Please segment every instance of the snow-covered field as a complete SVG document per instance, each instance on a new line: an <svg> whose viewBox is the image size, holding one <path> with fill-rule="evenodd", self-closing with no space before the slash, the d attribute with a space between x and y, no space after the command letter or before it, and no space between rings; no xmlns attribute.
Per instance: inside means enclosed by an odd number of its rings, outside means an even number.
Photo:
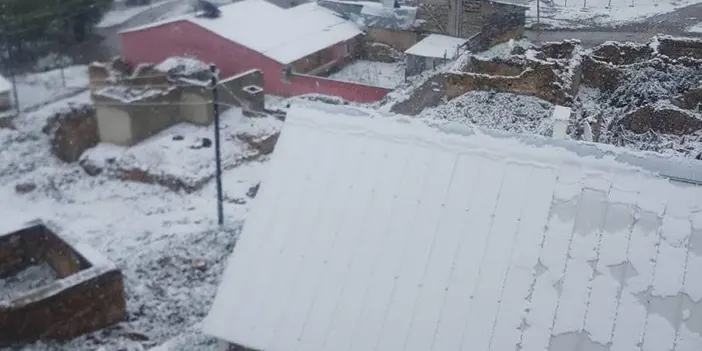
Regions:
<svg viewBox="0 0 702 351"><path fill-rule="evenodd" d="M127 295L128 320L118 326L81 337L67 343L42 343L20 346L18 350L35 351L62 350L145 350L177 337L168 350L213 350L214 341L199 334L199 323L207 312L219 282L219 278L249 208L251 189L261 181L266 167L266 156L225 170L223 174L225 225L219 229L216 223L216 194L214 182L209 182L202 189L189 194L177 193L159 185L120 181L103 174L91 178L79 165L62 163L49 153L48 137L40 130L53 112L72 105L90 102L90 94L85 92L74 97L51 104L14 120L16 129L0 129L0 199L0 211L4 222L8 218L41 218L59 226L61 235L71 241L89 244L117 264L123 270ZM213 147L194 148L203 138L212 136L212 128L178 125L135 147L127 149L99 145L90 157L115 156L120 163L129 161L151 172L168 172L181 176L193 172L212 172ZM225 163L246 152L245 146L232 134L266 135L280 129L282 122L272 118L243 118L239 109L232 109L223 115L222 149ZM37 189L25 194L16 193L15 185L27 183L35 184Z"/></svg>
<svg viewBox="0 0 702 351"><path fill-rule="evenodd" d="M40 73L33 73L22 75L17 77L17 93L20 106L23 110L41 105L71 95L73 95L88 87L88 71L87 66L80 65L65 67L63 73L58 69Z"/></svg>
<svg viewBox="0 0 702 351"><path fill-rule="evenodd" d="M404 82L404 64L400 63L388 63L363 60L357 60L340 69L341 70L330 75L329 78L344 81L354 82L372 86L387 88L396 88Z"/></svg>
<svg viewBox="0 0 702 351"><path fill-rule="evenodd" d="M702 2L698 0L567 0L554 0L552 4L542 1L540 5L540 23L557 28L611 27L619 26L628 23L642 20L657 15L672 12L687 6ZM533 25L537 23L537 2L533 0L527 13L527 25Z"/></svg>

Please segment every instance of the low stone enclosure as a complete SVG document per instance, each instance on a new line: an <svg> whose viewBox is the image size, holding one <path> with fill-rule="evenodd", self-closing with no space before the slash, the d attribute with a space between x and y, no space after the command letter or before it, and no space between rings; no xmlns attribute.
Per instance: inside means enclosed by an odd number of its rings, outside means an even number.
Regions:
<svg viewBox="0 0 702 351"><path fill-rule="evenodd" d="M89 69L92 98L96 106L97 123L100 141L126 146L133 145L177 123L186 122L198 125L209 125L213 118L213 97L210 85L211 73L206 65L193 59L179 58L172 58L158 65L142 65L134 69L122 67L126 65L117 59L110 64L92 64ZM254 113L264 110L263 76L260 70L252 70L219 81L218 90L218 98L221 112L235 106L241 107L245 112Z"/></svg>
<svg viewBox="0 0 702 351"><path fill-rule="evenodd" d="M470 57L455 70L444 74L446 87L446 96L449 100L464 94L469 91L484 90L532 95L557 105L570 105L580 86L581 62L578 41L565 41L560 43L548 43L525 51L515 50L509 58L488 60Z"/></svg>
<svg viewBox="0 0 702 351"><path fill-rule="evenodd" d="M9 233L0 234L0 347L13 343L44 339L65 340L118 323L126 318L126 306L122 274L116 266L85 245L70 245L61 238L52 227L40 221L32 221Z"/></svg>
<svg viewBox="0 0 702 351"><path fill-rule="evenodd" d="M583 61L583 85L598 89L605 108L603 112L596 116L588 116L586 112L580 117L592 125L596 140L626 146L629 134L645 135L651 133L681 137L689 136L702 132L702 54L702 40L661 36L655 38L648 44L641 44L608 42L594 49ZM686 154L685 147L681 146L677 151Z"/></svg>

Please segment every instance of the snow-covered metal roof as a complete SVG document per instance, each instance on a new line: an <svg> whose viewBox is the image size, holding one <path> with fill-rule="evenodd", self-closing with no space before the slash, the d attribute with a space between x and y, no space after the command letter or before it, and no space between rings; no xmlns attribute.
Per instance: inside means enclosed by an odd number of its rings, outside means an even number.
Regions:
<svg viewBox="0 0 702 351"><path fill-rule="evenodd" d="M330 9L355 22L360 24L364 27L371 28L380 28L394 30L407 30L413 27L416 20L417 8L412 6L402 6L398 8L388 7L377 1L334 0L317 0L317 4L323 7Z"/></svg>
<svg viewBox="0 0 702 351"><path fill-rule="evenodd" d="M0 76L0 93L4 93L8 92L12 90L12 84L5 78L1 75Z"/></svg>
<svg viewBox="0 0 702 351"><path fill-rule="evenodd" d="M437 58L456 59L463 50L460 48L468 41L467 39L438 34L431 34L426 37L405 51L406 54L411 55L425 57Z"/></svg>
<svg viewBox="0 0 702 351"><path fill-rule="evenodd" d="M262 54L284 64L290 63L324 49L362 34L356 25L338 16L332 11L310 2L288 9L284 9L262 0L245 0L220 7L221 16L217 18L205 18L192 14L178 17L144 26L129 29L121 33L133 32L184 20L191 22L221 36Z"/></svg>
<svg viewBox="0 0 702 351"><path fill-rule="evenodd" d="M702 350L702 202L702 189L670 182L645 167L638 167L616 160L616 155L587 156L562 147L478 133L464 135L435 129L411 119L371 118L361 110L332 107L292 107L265 179L227 269L204 328L206 333L251 348L268 351L291 350L450 350L493 351L522 350L584 351L601 350Z"/></svg>

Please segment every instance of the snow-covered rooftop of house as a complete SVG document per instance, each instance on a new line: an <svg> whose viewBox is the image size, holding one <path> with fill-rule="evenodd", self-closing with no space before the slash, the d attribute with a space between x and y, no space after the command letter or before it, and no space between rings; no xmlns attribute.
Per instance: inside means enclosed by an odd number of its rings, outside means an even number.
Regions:
<svg viewBox="0 0 702 351"><path fill-rule="evenodd" d="M288 9L284 9L262 0L245 0L220 7L221 15L218 19L199 17L194 14L177 17L168 20L130 29L124 32L136 31L183 20L189 21L221 36L269 57L283 64L288 64L316 52L359 35L362 33L356 25L338 16L333 12L314 3L307 3Z"/></svg>
<svg viewBox="0 0 702 351"><path fill-rule="evenodd" d="M431 34L405 51L406 54L424 57L440 58L455 59L461 52L460 47L468 41L466 39L437 34Z"/></svg>
<svg viewBox="0 0 702 351"><path fill-rule="evenodd" d="M0 76L0 93L4 93L10 91L12 88L12 84L5 78L1 75Z"/></svg>
<svg viewBox="0 0 702 351"><path fill-rule="evenodd" d="M343 112L338 106L319 108L292 106L258 196L229 264L204 328L206 333L250 348L273 351L286 350L555 350L702 350L702 208L702 189L670 182L650 172L607 158L584 157L559 146L533 146L514 138L500 138L479 133L468 136L441 132L410 119L372 118L356 111Z"/></svg>

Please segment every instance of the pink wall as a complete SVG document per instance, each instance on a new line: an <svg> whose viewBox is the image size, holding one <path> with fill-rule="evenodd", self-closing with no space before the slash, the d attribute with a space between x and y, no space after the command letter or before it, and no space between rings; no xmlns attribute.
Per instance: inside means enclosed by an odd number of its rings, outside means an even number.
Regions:
<svg viewBox="0 0 702 351"><path fill-rule="evenodd" d="M204 62L216 64L222 73L221 77L226 78L253 69L261 69L264 77L264 89L267 94L290 96L313 93L338 96L350 101L359 102L373 102L381 100L389 90L346 82L336 81L319 77L300 75L294 75L289 82L282 80L284 65L272 59L213 33L187 21L179 21L138 31L121 33L122 52L124 59L131 64L146 63L158 63L172 56L187 56L197 58ZM335 44L330 49L341 64L354 58L358 49L358 38L349 40L350 57L346 59L347 42Z"/></svg>
<svg viewBox="0 0 702 351"><path fill-rule="evenodd" d="M186 21L179 21L138 31L121 34L122 53L126 61L130 63L158 63L172 56L187 56L197 58L204 62L216 64L224 78L252 69L261 69L265 75L275 71L279 72L282 67L279 63L265 56L215 34L201 27Z"/></svg>

